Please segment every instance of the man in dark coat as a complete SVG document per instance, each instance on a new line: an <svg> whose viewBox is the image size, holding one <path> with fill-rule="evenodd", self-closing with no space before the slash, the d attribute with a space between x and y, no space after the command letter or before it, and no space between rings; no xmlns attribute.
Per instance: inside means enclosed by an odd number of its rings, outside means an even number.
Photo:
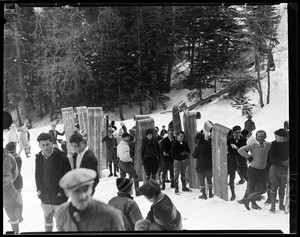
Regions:
<svg viewBox="0 0 300 237"><path fill-rule="evenodd" d="M162 190L165 190L165 185L167 173L168 169L170 173L171 184L171 188L175 188L174 177L174 158L172 157L171 150L172 145L175 140L174 133L173 129L169 129L168 132L168 137L164 138L161 142L161 157L162 177Z"/></svg>
<svg viewBox="0 0 300 237"><path fill-rule="evenodd" d="M248 130L249 134L250 137L252 133L256 128L254 121L252 119L252 115L249 114L247 117L248 118L245 122L244 125L244 129Z"/></svg>
<svg viewBox="0 0 300 237"><path fill-rule="evenodd" d="M177 140L172 144L171 151L171 155L174 159L174 163L175 173L174 177L175 187L175 194L179 194L179 190L178 183L179 174L181 175L182 189L182 191L191 192L192 190L186 187L186 179L185 175L187 166L187 160L189 157L190 153L190 149L187 143L184 139L185 135L183 131L180 131L176 133L176 138Z"/></svg>
<svg viewBox="0 0 300 237"><path fill-rule="evenodd" d="M147 129L146 132L146 136L142 141L141 155L142 161L146 174L146 179L149 180L151 176L152 180L156 180L156 174L158 170L159 166L159 156L158 158L159 153L159 149L157 140L153 138L153 130L151 129Z"/></svg>
<svg viewBox="0 0 300 237"><path fill-rule="evenodd" d="M231 197L231 201L235 200L236 197L234 187L235 172L238 170L238 171L245 180L247 180L247 160L237 152L239 148L240 148L246 145L247 139L242 136L241 135L241 127L237 125L233 127L232 132L232 136L229 137L227 141L228 151L228 162L227 160L228 168L228 174L230 179L229 184L232 196Z"/></svg>
<svg viewBox="0 0 300 237"><path fill-rule="evenodd" d="M86 168L94 170L97 174L95 180L93 184L93 190L92 195L94 194L95 190L95 188L99 182L98 167L98 161L92 150L88 148L82 135L78 133L73 133L68 141L72 144L71 145L75 152L73 155L73 167L76 168Z"/></svg>
<svg viewBox="0 0 300 237"><path fill-rule="evenodd" d="M285 210L284 201L286 182L287 184L287 177L289 161L289 147L288 134L284 128L275 131L275 136L276 140L272 142L271 147L269 153L269 157L271 165L269 172L269 177L271 184L271 205L270 212L275 214L275 206L277 191L279 188L279 210Z"/></svg>
<svg viewBox="0 0 300 237"><path fill-rule="evenodd" d="M65 132L64 130L61 134L60 132L56 130L56 124L52 124L51 127L53 129L49 130L49 134L52 136L53 146L57 148L58 148L57 139L58 134L59 135L62 136L66 133Z"/></svg>
<svg viewBox="0 0 300 237"><path fill-rule="evenodd" d="M116 171L117 173L117 139L113 136L114 130L112 127L109 127L108 130L108 134L102 139L102 143L106 142L106 161L107 161L110 173L108 176L109 177L113 176L114 175L114 177L118 177ZM114 164L114 173L112 171L112 164Z"/></svg>
<svg viewBox="0 0 300 237"><path fill-rule="evenodd" d="M53 217L56 216L57 211L58 207L68 199L64 193L63 189L59 185L59 181L67 172L71 170L71 167L68 159L66 153L65 153L57 148L53 147L52 136L48 133L42 133L38 136L37 140L42 151L37 154L35 162L36 163L35 172L35 177L36 185L38 196L41 201L41 205L44 213L45 223L45 228L46 232L51 232L53 229Z"/></svg>
<svg viewBox="0 0 300 237"><path fill-rule="evenodd" d="M200 187L202 194L202 195L198 197L201 199L207 199L207 196L205 190L205 178L206 178L209 191L209 198L211 198L215 195L212 192L212 149L211 144L209 141L205 140L205 137L203 133L200 132L196 134L195 141L197 145L192 155L194 159L197 159L196 164L196 170L200 183Z"/></svg>

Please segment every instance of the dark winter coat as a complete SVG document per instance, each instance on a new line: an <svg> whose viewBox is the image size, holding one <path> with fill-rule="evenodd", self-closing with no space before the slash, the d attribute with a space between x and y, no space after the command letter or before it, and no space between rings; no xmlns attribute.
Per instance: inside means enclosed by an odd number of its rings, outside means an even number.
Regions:
<svg viewBox="0 0 300 237"><path fill-rule="evenodd" d="M151 223L155 222L160 228L162 230L182 230L182 221L180 212L178 211L174 205L171 200L166 194L162 193L160 193L155 199L148 214L147 213L147 218Z"/></svg>
<svg viewBox="0 0 300 237"><path fill-rule="evenodd" d="M121 211L114 208L104 203L99 201L92 198L89 203L88 207L80 213L76 212L74 207L72 206L71 202L67 202L61 205L57 211L56 220L57 218L57 227L58 231L81 231L85 232L92 231L98 232L105 231L125 231L123 217ZM76 217L81 220L77 221L76 222Z"/></svg>
<svg viewBox="0 0 300 237"><path fill-rule="evenodd" d="M174 157L173 159L171 152L172 144L173 144L175 140L174 136L172 141L168 138L170 137L168 137L164 138L161 142L161 159L166 162L172 162L174 161ZM170 154L167 156L163 155L163 151L164 152L167 154Z"/></svg>
<svg viewBox="0 0 300 237"><path fill-rule="evenodd" d="M149 140L146 136L142 141L141 156L143 162L146 159L158 159L158 155L159 151L158 143L155 139Z"/></svg>
<svg viewBox="0 0 300 237"><path fill-rule="evenodd" d="M57 146L57 135L63 136L65 133L65 131L64 131L61 133L58 131L56 129L54 134L54 130L50 129L52 130L49 130L49 134L51 135L53 144L56 144Z"/></svg>
<svg viewBox="0 0 300 237"><path fill-rule="evenodd" d="M241 167L247 167L247 161L245 157L241 156L238 152L238 150L232 148L231 145L232 144L236 145L239 149L240 148L246 145L247 145L247 140L245 137L241 136L240 135L240 139L236 142L232 135L231 137L229 137L227 141L228 151L228 159L227 163L228 167L228 171L236 171L238 165Z"/></svg>
<svg viewBox="0 0 300 237"><path fill-rule="evenodd" d="M79 154L75 153L73 155L73 167L80 168L86 168L94 170L96 173L97 174L93 185L93 193L95 192L95 188L99 182L98 167L98 161L96 157L91 149L88 149L85 153L81 161L80 166L81 167L76 167L76 165L77 155Z"/></svg>
<svg viewBox="0 0 300 237"><path fill-rule="evenodd" d="M107 135L102 139L102 143L106 142L106 156L107 162L116 162L117 160L117 140L113 135L111 138Z"/></svg>
<svg viewBox="0 0 300 237"><path fill-rule="evenodd" d="M60 180L67 172L71 170L71 167L67 155L62 151L54 147L53 153L46 159L53 159L51 168L50 173L51 173L49 189L47 189L44 181L43 172L43 164L46 158L42 155L42 151L37 154L35 162L36 163L35 174L35 178L37 191L42 193L38 196L44 204L59 205L67 201L68 198L66 197L63 189L59 185Z"/></svg>
<svg viewBox="0 0 300 237"><path fill-rule="evenodd" d="M180 160L178 161L184 160L188 158L189 158L190 150L190 149L186 141L184 139L182 144L177 140L173 142L171 149L171 156L176 160ZM180 153L185 152L189 154L182 154Z"/></svg>
<svg viewBox="0 0 300 237"><path fill-rule="evenodd" d="M202 140L204 141L200 141L196 147L192 155L194 159L197 159L196 164L196 172L198 173L202 171L212 170L212 150L211 143L206 140Z"/></svg>
<svg viewBox="0 0 300 237"><path fill-rule="evenodd" d="M118 192L118 196L112 198L108 203L110 205L117 209L119 209L124 214L123 219L124 217L125 229L127 231L133 231L134 229L135 224L138 220L143 219L143 217L139 208L137 204L133 199L128 193L120 192Z"/></svg>
<svg viewBox="0 0 300 237"><path fill-rule="evenodd" d="M283 167L287 167L287 165L284 165L283 162L288 160L289 158L289 143L288 141L284 142L280 142L274 141L271 143L271 147L269 151L269 158L272 165L280 166Z"/></svg>

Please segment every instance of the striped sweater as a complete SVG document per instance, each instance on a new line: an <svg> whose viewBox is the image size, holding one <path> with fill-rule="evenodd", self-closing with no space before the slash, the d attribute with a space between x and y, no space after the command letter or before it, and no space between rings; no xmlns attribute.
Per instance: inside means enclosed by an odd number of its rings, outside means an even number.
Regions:
<svg viewBox="0 0 300 237"><path fill-rule="evenodd" d="M155 199L148 214L146 219L153 223L154 222L159 226L161 230L182 230L182 221L180 212L178 211L174 205L171 200L166 194L162 193L160 193Z"/></svg>

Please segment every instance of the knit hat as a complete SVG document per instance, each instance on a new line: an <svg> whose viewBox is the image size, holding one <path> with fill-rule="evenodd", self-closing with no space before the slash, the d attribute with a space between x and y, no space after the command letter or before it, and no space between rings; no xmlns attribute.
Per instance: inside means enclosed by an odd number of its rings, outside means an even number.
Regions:
<svg viewBox="0 0 300 237"><path fill-rule="evenodd" d="M11 153L15 153L16 151L16 146L14 142L10 142L6 145L5 149L6 147L7 152Z"/></svg>
<svg viewBox="0 0 300 237"><path fill-rule="evenodd" d="M116 180L116 184L119 191L122 192L128 192L131 188L133 184L133 183L130 179L126 178L117 178Z"/></svg>
<svg viewBox="0 0 300 237"><path fill-rule="evenodd" d="M234 131L232 132L241 131L241 127L237 125L238 126L234 126L232 130Z"/></svg>
<svg viewBox="0 0 300 237"><path fill-rule="evenodd" d="M12 119L11 115L7 112L5 111L3 111L3 130L6 129L8 129L12 123L13 122Z"/></svg>
<svg viewBox="0 0 300 237"><path fill-rule="evenodd" d="M274 132L274 134L279 136L282 137L287 137L288 135L285 129L282 128L277 130Z"/></svg>
<svg viewBox="0 0 300 237"><path fill-rule="evenodd" d="M146 130L146 136L149 134L153 134L153 130L150 128Z"/></svg>

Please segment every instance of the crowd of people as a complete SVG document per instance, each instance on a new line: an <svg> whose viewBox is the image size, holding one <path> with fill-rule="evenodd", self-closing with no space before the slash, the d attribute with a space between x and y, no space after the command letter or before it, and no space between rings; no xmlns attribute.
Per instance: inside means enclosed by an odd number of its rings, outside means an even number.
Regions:
<svg viewBox="0 0 300 237"><path fill-rule="evenodd" d="M163 126L160 134L158 127L147 129L141 143L141 156L142 166L146 175L146 182L139 187L139 178L133 164L134 160L140 158L135 156L135 127L128 130L123 121L118 131L113 120L101 142L106 144L106 158L110 172L108 177L116 177L117 196L113 197L107 204L93 198L94 193L99 181L98 160L88 145L85 133L79 129L78 123L69 139L72 149L71 160L63 146L59 149L57 135L64 135L64 131L58 133L54 124L48 133L42 133L38 136L37 141L41 150L35 157L35 176L37 195L40 200L44 216L45 232L53 231L53 218L56 218L56 230L61 231L135 231L158 230L183 230L181 215L170 198L162 191L166 189L169 174L170 188L174 188L175 194L179 195L179 175L181 182L181 188L183 192L193 192L188 186L186 174L190 157L196 160L196 170L191 172L196 172L199 179L201 194L198 199L213 198L212 146L211 135L207 139L202 131L197 133L195 137L196 148L192 151L185 139L185 133L181 131L174 132L172 126L167 129ZM228 135L227 144L227 159L229 182L229 187L231 191L231 201L236 200L235 187L235 172L239 174L240 180L237 184L247 183L244 197L237 202L243 204L247 210L254 209L261 209L256 202L266 191L268 196L266 203L271 205L270 212L274 214L277 192L279 193L279 210L285 210L284 199L289 161L289 135L288 128L281 128L275 131L275 142L266 142L267 133L262 129L255 132L255 124L249 116L242 130L240 125L234 126ZM23 205L21 192L23 184L21 174L22 160L16 150L16 146L20 139L15 133L15 126L11 125L9 131L7 144L3 151L3 205L14 232L19 233L19 223L23 221L22 213ZM142 195L153 204L145 219L133 197L134 192L136 197ZM22 146L27 156L30 152L27 145L27 150Z"/></svg>

